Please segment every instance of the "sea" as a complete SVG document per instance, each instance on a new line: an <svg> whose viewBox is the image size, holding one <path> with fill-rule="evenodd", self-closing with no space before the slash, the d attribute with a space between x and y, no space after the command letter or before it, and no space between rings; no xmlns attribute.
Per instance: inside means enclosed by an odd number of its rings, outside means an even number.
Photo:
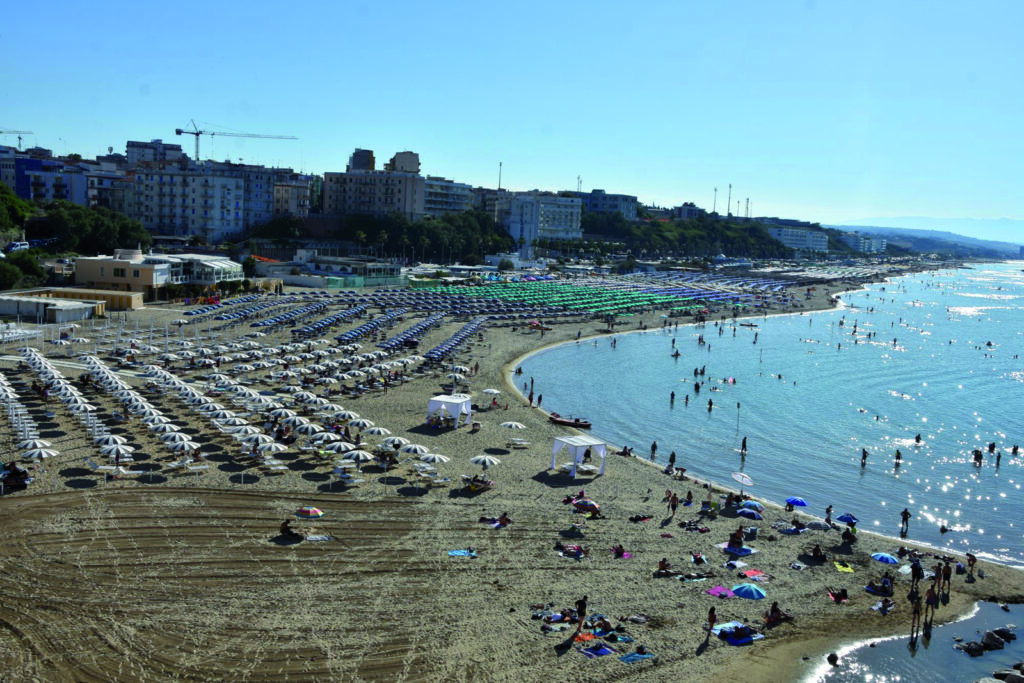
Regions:
<svg viewBox="0 0 1024 683"><path fill-rule="evenodd" d="M757 497L783 504L791 496L808 503L801 511L821 518L830 504L835 517L848 512L860 520L857 527L893 537L893 548L898 547L902 509L910 510L909 541L1024 568L1024 453L1011 455L1015 443L1024 448L1024 306L1024 262L1014 261L908 274L841 294L839 309L695 325L665 317L662 328L636 332L628 317L611 334L589 339L590 329L581 329L581 339L541 351L523 360L519 384L532 378L547 410L591 420L594 435L646 458L656 440L656 463L665 464L671 452L692 477L740 488ZM841 680L918 680L905 675L898 679L858 678ZM932 670L932 677L943 670L940 658Z"/></svg>

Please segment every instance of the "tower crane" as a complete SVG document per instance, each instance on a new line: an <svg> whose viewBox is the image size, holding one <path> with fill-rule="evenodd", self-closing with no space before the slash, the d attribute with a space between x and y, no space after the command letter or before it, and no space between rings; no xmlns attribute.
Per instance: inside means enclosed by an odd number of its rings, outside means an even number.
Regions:
<svg viewBox="0 0 1024 683"><path fill-rule="evenodd" d="M190 129L175 128L175 135L192 135L195 139L195 161L199 162L199 137L202 135L247 138L273 139L286 140L297 140L298 138L294 136L270 135L217 131L200 130L192 119L190 122L192 127L191 131Z"/></svg>
<svg viewBox="0 0 1024 683"><path fill-rule="evenodd" d="M5 135L9 134L18 136L18 148L20 149L22 140L21 136L26 135L35 134L31 131L13 130L0 129L0 135Z"/></svg>

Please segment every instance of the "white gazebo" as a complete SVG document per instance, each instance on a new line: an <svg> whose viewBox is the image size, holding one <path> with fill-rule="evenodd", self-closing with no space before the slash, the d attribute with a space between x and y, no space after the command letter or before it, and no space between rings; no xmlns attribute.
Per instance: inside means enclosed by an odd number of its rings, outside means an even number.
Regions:
<svg viewBox="0 0 1024 683"><path fill-rule="evenodd" d="M463 394L436 395L429 400L427 412L427 420L435 416L455 418L455 427L460 426L460 421L464 424L469 424L472 416L472 405L470 396Z"/></svg>
<svg viewBox="0 0 1024 683"><path fill-rule="evenodd" d="M601 462L599 474L603 475L605 471L605 457L607 453L607 446L606 442L587 435L579 435L575 436L556 437L554 441L550 469L556 469L556 458L558 453L567 448L572 459L572 468L570 474L575 479L578 465L582 464L584 455L589 448L592 456L600 456Z"/></svg>

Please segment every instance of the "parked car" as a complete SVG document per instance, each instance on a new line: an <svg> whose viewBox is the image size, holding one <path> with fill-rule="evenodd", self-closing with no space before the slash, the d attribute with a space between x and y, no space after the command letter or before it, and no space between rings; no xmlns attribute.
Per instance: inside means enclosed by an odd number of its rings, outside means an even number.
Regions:
<svg viewBox="0 0 1024 683"><path fill-rule="evenodd" d="M10 242L5 246L3 251L8 254L16 251L25 250L30 248L29 242Z"/></svg>

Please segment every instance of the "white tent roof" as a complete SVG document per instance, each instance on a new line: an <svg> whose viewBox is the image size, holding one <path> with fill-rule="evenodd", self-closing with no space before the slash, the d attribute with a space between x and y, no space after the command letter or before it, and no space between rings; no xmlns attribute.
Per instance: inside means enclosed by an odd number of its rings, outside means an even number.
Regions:
<svg viewBox="0 0 1024 683"><path fill-rule="evenodd" d="M457 421L462 415L466 415L467 424L472 413L472 405L470 396L463 394L454 394L450 395L440 395L432 397L428 403L427 418L439 413L443 416L455 417Z"/></svg>
<svg viewBox="0 0 1024 683"><path fill-rule="evenodd" d="M556 453L565 447L580 447L584 448L596 446L602 446L607 445L605 441L586 435L574 435L576 436L556 437L554 440L554 452Z"/></svg>
<svg viewBox="0 0 1024 683"><path fill-rule="evenodd" d="M586 451L590 450L592 456L599 456L601 460L600 474L604 475L605 465L605 458L607 451L607 445L605 441L586 435L578 435L574 436L558 437L554 438L550 469L556 469L556 456L562 449L567 449L572 457L572 465L571 476L575 478L577 465L582 463Z"/></svg>

